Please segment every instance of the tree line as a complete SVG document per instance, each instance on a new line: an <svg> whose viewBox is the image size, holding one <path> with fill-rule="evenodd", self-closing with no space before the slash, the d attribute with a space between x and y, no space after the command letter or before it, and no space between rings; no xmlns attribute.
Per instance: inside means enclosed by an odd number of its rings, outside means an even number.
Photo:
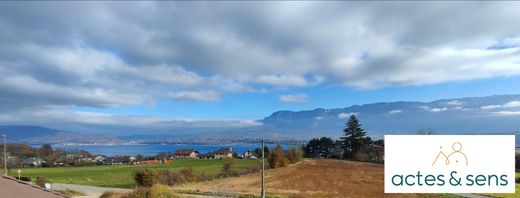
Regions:
<svg viewBox="0 0 520 198"><path fill-rule="evenodd" d="M383 154L384 140L373 140L367 136L365 131L362 127L356 115L352 114L349 120L346 124L346 127L343 131L343 135L339 140L335 140L329 137L324 137L311 139L305 146L304 149L305 157L312 158L328 158L343 159L363 161L368 161L383 162Z"/></svg>

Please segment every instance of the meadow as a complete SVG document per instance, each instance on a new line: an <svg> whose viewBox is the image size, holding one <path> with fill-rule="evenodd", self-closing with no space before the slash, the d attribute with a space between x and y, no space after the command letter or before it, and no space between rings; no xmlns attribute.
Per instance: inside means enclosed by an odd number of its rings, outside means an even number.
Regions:
<svg viewBox="0 0 520 198"><path fill-rule="evenodd" d="M21 176L31 177L33 181L38 177L44 177L55 183L75 184L95 186L125 188L133 188L135 184L133 177L134 170L143 167L153 169L167 169L175 171L178 171L191 166L197 174L217 175L221 172L223 165L223 160L214 159L210 160L176 160L163 164L137 165L101 165L93 166L71 167L30 168L23 168L22 171ZM234 165L234 170L240 170L259 165L259 161L247 159L242 160L236 159ZM15 177L19 176L14 168L9 175Z"/></svg>

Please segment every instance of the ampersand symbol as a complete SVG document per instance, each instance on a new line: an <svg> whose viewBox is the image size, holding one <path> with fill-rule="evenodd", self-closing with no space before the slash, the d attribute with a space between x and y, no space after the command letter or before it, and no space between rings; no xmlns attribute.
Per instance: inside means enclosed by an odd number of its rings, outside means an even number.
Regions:
<svg viewBox="0 0 520 198"><path fill-rule="evenodd" d="M458 178L458 179L453 175L457 173L456 171L452 171L450 175L451 179L450 177L450 184L454 186L459 186L463 185L461 183L461 178Z"/></svg>

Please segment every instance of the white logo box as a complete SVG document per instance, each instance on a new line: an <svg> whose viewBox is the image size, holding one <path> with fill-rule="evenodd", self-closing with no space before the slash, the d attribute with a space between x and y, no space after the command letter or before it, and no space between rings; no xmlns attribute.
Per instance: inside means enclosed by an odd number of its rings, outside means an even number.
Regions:
<svg viewBox="0 0 520 198"><path fill-rule="evenodd" d="M515 193L515 135L385 135L385 193ZM405 180L408 175L408 185L400 185L400 176L394 177L396 175L402 175ZM436 182L432 183L432 176L437 177L443 174L444 185L435 177ZM455 179L460 178L460 184L455 180L450 180L452 171L456 171ZM423 185L419 185L417 174L419 170ZM426 185L424 181L426 175L430 175L428 184L435 185ZM483 183L482 178L486 178L485 185L478 185ZM411 177L409 175L416 175Z"/></svg>

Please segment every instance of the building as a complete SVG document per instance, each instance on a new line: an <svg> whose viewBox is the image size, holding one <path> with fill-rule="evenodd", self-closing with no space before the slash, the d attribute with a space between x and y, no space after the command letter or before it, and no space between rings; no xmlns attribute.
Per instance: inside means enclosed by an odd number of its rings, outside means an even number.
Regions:
<svg viewBox="0 0 520 198"><path fill-rule="evenodd" d="M255 152L251 151L252 150L247 150L247 151L241 154L240 157L244 158L248 158L255 157Z"/></svg>
<svg viewBox="0 0 520 198"><path fill-rule="evenodd" d="M35 185L33 185L27 182L19 181L14 178L5 176L0 176L0 190L1 194L0 197L19 198L65 198L69 197L58 193L45 189Z"/></svg>
<svg viewBox="0 0 520 198"><path fill-rule="evenodd" d="M41 167L44 162L41 158L33 157L29 157L31 158L27 158L23 161L22 162L22 166L25 167Z"/></svg>
<svg viewBox="0 0 520 198"><path fill-rule="evenodd" d="M103 163L109 165L118 165L125 164L129 161L128 160L122 157L109 157L104 159Z"/></svg>
<svg viewBox="0 0 520 198"><path fill-rule="evenodd" d="M232 158L233 158L233 152L231 147L229 148L222 148L214 152L213 153L213 158L215 159Z"/></svg>
<svg viewBox="0 0 520 198"><path fill-rule="evenodd" d="M178 149L180 150L176 150L173 157L176 159L198 159L199 157L199 152L195 150L191 149Z"/></svg>

